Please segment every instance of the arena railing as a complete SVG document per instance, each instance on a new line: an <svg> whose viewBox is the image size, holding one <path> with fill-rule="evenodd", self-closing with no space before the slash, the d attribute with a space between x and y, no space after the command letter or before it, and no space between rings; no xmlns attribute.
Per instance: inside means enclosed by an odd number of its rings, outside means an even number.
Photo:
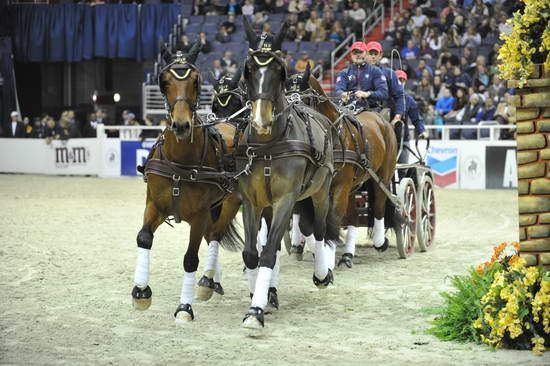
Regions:
<svg viewBox="0 0 550 366"><path fill-rule="evenodd" d="M143 116L151 115L152 116L164 116L166 113L164 102L164 98L158 86L159 85L149 85L146 83L142 83L142 106ZM199 107L199 113L209 113L213 98L212 87L211 85L203 84L201 87L201 91Z"/></svg>
<svg viewBox="0 0 550 366"><path fill-rule="evenodd" d="M517 126L509 124L497 124L497 121L483 121L478 125L425 125L426 130L433 130L441 132L441 140L450 140L450 130L457 129L470 129L477 130L477 136L481 136L481 132L484 130L489 130L489 138L480 138L477 140L484 140L495 141L499 140L501 130L515 130ZM97 138L102 139L106 138L105 131L114 130L120 131L120 139L125 140L137 140L140 138L137 138L142 130L164 130L165 127L159 126L115 126L99 124L97 128ZM414 126L409 126L410 131L414 131ZM199 111L199 114L206 114L208 113ZM163 109L162 114L166 116L166 113Z"/></svg>

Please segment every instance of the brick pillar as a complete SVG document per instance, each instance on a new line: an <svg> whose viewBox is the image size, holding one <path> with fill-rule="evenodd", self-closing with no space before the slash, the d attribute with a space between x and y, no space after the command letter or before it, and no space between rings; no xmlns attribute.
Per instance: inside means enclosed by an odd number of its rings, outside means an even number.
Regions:
<svg viewBox="0 0 550 366"><path fill-rule="evenodd" d="M518 81L513 80L508 82L509 88L516 88L516 95L510 98L509 102L516 106L517 136L517 148L519 208L520 251L521 257L525 258L530 266L541 264L550 268L550 119L550 70L544 70L543 65L536 65L535 69L524 87L519 89Z"/></svg>

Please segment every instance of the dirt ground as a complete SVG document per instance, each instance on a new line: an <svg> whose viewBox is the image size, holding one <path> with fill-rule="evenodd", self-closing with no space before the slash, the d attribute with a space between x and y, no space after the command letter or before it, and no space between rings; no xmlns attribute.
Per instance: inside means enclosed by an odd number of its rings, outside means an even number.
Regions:
<svg viewBox="0 0 550 366"><path fill-rule="evenodd" d="M354 364L387 365L417 364L450 365L550 365L550 353L538 358L527 351L493 351L482 345L441 342L424 332L431 317L421 310L443 302L438 293L449 288L449 276L464 273L467 267L489 259L493 244L517 240L517 191L472 191L438 190L436 194L438 213L437 240L432 252L416 254L407 260L398 259L395 243L383 255L374 251L366 238L366 231L360 231L361 243L353 271L336 271L335 286L324 291L317 290L312 283L313 262L309 253L303 262L293 262L284 254L279 292L281 309L266 319L265 336L250 339L241 327L242 318L250 303L240 253L222 252L224 297L216 295L210 302L194 304L196 320L183 326L175 324L171 317L179 302L183 256L189 229L183 224L173 229L164 224L156 233L152 253L152 275L153 303L149 311L139 312L132 310L130 294L136 257L135 237L140 227L144 205L145 185L140 179L110 179L16 175L0 175L0 290L3 295L0 304L0 363L21 365L84 364L104 365L172 364L193 365L339 365ZM205 252L205 244L201 250L201 259Z"/></svg>

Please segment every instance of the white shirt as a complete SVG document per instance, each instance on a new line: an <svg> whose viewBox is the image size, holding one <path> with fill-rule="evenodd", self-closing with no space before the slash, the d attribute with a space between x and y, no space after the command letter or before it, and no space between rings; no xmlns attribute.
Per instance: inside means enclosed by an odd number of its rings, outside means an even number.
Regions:
<svg viewBox="0 0 550 366"><path fill-rule="evenodd" d="M356 9L353 9L349 11L349 13L350 17L354 19L355 21L360 22L364 21L366 18L366 13L364 9L360 8Z"/></svg>
<svg viewBox="0 0 550 366"><path fill-rule="evenodd" d="M16 132L17 125L17 121L12 121L12 136L15 136Z"/></svg>

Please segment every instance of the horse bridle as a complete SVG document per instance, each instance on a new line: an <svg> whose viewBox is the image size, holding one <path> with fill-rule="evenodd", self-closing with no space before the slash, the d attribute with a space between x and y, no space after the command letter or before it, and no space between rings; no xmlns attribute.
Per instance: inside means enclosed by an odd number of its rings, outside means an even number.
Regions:
<svg viewBox="0 0 550 366"><path fill-rule="evenodd" d="M200 93L201 77L198 68L193 64L188 62L180 51L178 51L174 61L167 65L160 71L158 83L164 99L165 108L168 113L168 118L170 121L170 128L173 128L174 120L172 117L173 111L177 103L181 101L187 103L193 114L191 124L198 115L197 113L200 101ZM175 102L173 105L169 105L162 83L165 82L161 79L164 72L169 72L178 80L185 80L188 78L192 71L194 71L198 74L197 87L198 92L197 94L196 101L193 101L185 95L176 95ZM180 76L176 70L184 70L184 74Z"/></svg>
<svg viewBox="0 0 550 366"><path fill-rule="evenodd" d="M249 53L245 64L245 75L249 70L249 66L250 62L254 62L257 66L265 66L269 65L273 61L279 63L283 70L282 80L283 86L287 76L287 72L285 64L281 57L276 53L272 51L258 50ZM248 100L253 101L260 99L265 99L270 101L274 103L275 94L272 92L266 92L258 93L249 89L247 92ZM261 61L259 57L267 57L266 61Z"/></svg>

